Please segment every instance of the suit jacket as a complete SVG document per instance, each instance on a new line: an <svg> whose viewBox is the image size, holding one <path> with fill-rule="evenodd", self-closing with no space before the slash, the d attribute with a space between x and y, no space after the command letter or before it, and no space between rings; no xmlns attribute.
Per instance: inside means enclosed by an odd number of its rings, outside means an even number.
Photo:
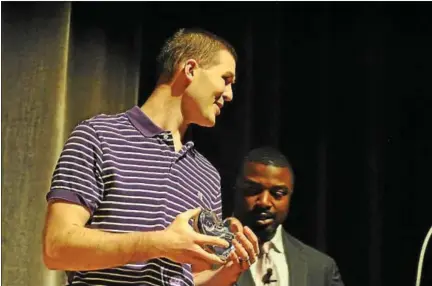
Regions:
<svg viewBox="0 0 432 286"><path fill-rule="evenodd" d="M342 279L335 261L327 255L303 243L290 235L284 230L282 232L283 243L287 260L287 265L289 272L289 286L344 286ZM239 286L255 286L250 270L246 270L239 278L236 284Z"/></svg>

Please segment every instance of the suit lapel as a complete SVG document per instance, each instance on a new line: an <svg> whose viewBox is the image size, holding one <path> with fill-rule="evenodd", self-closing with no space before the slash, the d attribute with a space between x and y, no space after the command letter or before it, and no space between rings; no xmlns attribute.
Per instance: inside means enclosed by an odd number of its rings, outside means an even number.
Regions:
<svg viewBox="0 0 432 286"><path fill-rule="evenodd" d="M307 282L308 270L306 259L301 246L292 239L289 234L284 231L282 233L283 238L283 242L288 265L289 273L289 282L290 280L289 286L307 286L308 280Z"/></svg>
<svg viewBox="0 0 432 286"><path fill-rule="evenodd" d="M245 271L244 271L239 278L237 282L238 285L241 286L255 286L255 281L254 283L253 278L250 269L249 269Z"/></svg>
<svg viewBox="0 0 432 286"><path fill-rule="evenodd" d="M283 243L288 266L289 276L289 286L308 286L308 268L305 256L305 254L303 253L301 245L297 244L295 240L287 233L284 230L282 231ZM252 275L250 269L241 274L237 282L238 286L255 286Z"/></svg>

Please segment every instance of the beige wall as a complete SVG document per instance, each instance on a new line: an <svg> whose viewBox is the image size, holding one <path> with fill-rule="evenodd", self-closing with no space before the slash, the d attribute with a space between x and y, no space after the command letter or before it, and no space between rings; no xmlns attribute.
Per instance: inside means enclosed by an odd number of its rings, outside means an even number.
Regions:
<svg viewBox="0 0 432 286"><path fill-rule="evenodd" d="M101 112L114 113L122 111L137 103L139 60L139 45L134 45L134 52L111 46L109 54L104 30L92 29L77 31L86 34L78 40L71 24L71 4L64 2L55 3L34 3L30 4L2 3L2 114L2 209L2 285L60 285L63 273L48 271L43 265L41 251L41 237L46 205L45 196L49 188L52 172L65 140L72 128L81 120ZM139 33L135 38L127 40L138 43ZM22 11L25 5L32 7L26 12ZM115 45L121 47L123 43L117 41ZM84 41L86 37L90 37L92 42Z"/></svg>

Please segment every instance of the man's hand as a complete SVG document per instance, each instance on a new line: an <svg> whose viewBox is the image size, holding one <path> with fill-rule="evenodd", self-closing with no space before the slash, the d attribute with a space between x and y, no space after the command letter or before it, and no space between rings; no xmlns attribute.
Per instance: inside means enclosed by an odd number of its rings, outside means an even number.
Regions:
<svg viewBox="0 0 432 286"><path fill-rule="evenodd" d="M232 218L230 229L236 236L233 242L235 249L230 255L226 264L215 270L209 270L203 271L195 266L192 269L194 273L194 281L197 286L227 286L231 285L237 281L241 273L248 269L256 260L259 253L259 248L258 239L249 227L243 227L237 219Z"/></svg>
<svg viewBox="0 0 432 286"><path fill-rule="evenodd" d="M226 263L216 255L208 252L203 249L203 245L211 245L223 247L228 247L229 243L225 240L217 237L205 235L195 232L188 222L191 219L199 214L200 210L198 207L197 209L189 210L177 216L168 228L164 230L163 240L159 245L161 253L164 253L164 257L179 263L185 263L195 265L207 265L209 269L211 265L221 265Z"/></svg>
<svg viewBox="0 0 432 286"><path fill-rule="evenodd" d="M244 271L248 269L256 261L259 254L259 248L258 239L251 229L247 226L243 228L243 226L238 222L233 224L232 230L236 236L233 242L235 249L236 250L231 253L230 260L225 267L231 271L240 275Z"/></svg>

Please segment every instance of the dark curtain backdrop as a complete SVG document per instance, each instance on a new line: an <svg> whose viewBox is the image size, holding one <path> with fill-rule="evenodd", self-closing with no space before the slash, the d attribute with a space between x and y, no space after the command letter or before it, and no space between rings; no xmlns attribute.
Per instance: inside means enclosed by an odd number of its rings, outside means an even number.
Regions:
<svg viewBox="0 0 432 286"><path fill-rule="evenodd" d="M276 146L286 154L292 163L296 174L296 185L289 218L285 225L286 229L302 240L334 257L338 264L346 284L350 286L414 285L420 248L427 231L432 224L430 176L432 153L431 115L432 69L432 3L221 3L156 3L143 5L143 63L141 67L141 86L139 104L143 103L154 84L154 58L164 39L179 27L198 26L208 29L226 38L234 44L239 54L238 79L233 102L226 105L214 129L193 128L193 135L198 148L216 165L222 175L224 215L229 215L233 208L233 186L237 170L245 152L251 148L268 144ZM425 262L431 275L431 245ZM421 285L432 285L432 280L424 278Z"/></svg>
<svg viewBox="0 0 432 286"><path fill-rule="evenodd" d="M432 154L432 98L432 42L431 3L326 2L269 2L225 2L95 3L75 2L71 4L73 31L81 31L74 39L73 50L92 58L86 51L101 40L85 32L94 29L94 23L104 23L96 27L110 37L104 43L110 44L102 56L115 60L115 51L122 51L122 38L132 27L141 28L141 42L140 70L139 105L144 102L155 83L155 57L164 40L178 28L196 26L208 29L228 39L238 50L238 83L235 88L234 101L226 106L213 129L193 128L192 133L198 149L218 168L222 176L224 215L229 215L233 208L233 185L238 168L245 153L251 148L263 145L274 145L287 155L295 170L296 184L290 214L285 226L288 231L303 241L329 254L337 261L347 286L414 285L421 244L432 222L430 175ZM432 285L432 246L428 247L422 285ZM96 65L95 69L106 71L109 82L116 81L115 71L124 70L120 65ZM104 103L104 92L113 92L112 88L102 89L92 85L88 89L97 91ZM81 73L78 67L72 70L77 79ZM74 93L81 91L80 84L74 84ZM83 76L91 79L91 72ZM127 107L119 103L119 110Z"/></svg>

